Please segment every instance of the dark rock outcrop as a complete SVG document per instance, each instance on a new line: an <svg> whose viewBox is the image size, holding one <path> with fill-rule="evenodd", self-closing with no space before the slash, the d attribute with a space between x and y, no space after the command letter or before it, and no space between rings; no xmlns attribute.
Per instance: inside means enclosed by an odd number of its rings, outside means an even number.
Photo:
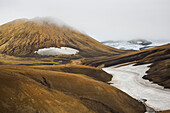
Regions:
<svg viewBox="0 0 170 113"><path fill-rule="evenodd" d="M145 45L149 45L153 43L152 42L147 40L141 39L137 39L133 40L127 41L133 44Z"/></svg>

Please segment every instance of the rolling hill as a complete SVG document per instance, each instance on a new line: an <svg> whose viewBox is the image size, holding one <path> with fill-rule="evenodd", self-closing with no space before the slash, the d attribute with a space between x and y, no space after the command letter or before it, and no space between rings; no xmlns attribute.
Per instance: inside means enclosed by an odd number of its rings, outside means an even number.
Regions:
<svg viewBox="0 0 170 113"><path fill-rule="evenodd" d="M85 59L83 63L84 65L88 65L97 67L97 66L101 67L105 66L106 67L115 65L120 64L131 62L135 62L137 66L138 65L151 63L149 64L151 64L150 68L147 72L147 76L146 74L143 78L154 82L165 87L166 88L170 88L170 67L170 44L166 44L166 45L155 47L153 48L140 51L127 53L125 54L114 56L108 56L99 57L91 59L92 58L86 59Z"/></svg>
<svg viewBox="0 0 170 113"><path fill-rule="evenodd" d="M56 71L63 68L63 66L55 66L45 69L44 70L44 66L35 67L11 65L2 65L0 68L0 106L1 112L6 113L11 113L15 112L20 113L26 112L31 113L39 112L43 113L47 112L52 113L118 113L116 112L123 113L141 113L145 112L145 108L143 104L132 98L128 95L118 89L100 81L94 80L103 76L98 73L104 73L100 70L96 68L92 69L97 73L85 73L79 70L75 70L76 66L72 65L73 66L68 66L70 71L64 72ZM85 69L92 68L87 66L79 66L79 68ZM109 78L111 76L105 73L105 75L106 79L108 75Z"/></svg>

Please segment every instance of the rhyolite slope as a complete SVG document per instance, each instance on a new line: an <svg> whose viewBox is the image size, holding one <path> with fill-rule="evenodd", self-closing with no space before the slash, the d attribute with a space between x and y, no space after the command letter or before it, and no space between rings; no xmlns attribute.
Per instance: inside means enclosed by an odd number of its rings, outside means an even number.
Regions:
<svg viewBox="0 0 170 113"><path fill-rule="evenodd" d="M87 57L99 56L115 54L119 54L124 53L124 51L112 48L105 45L82 33L64 25L58 25L53 22L51 22L51 20L40 18L35 20L33 19L30 20L26 19L20 19L9 22L0 26L0 53L3 54L11 55L12 56L33 57L37 56L37 54L33 53L39 49L53 47L68 47L79 50L80 52L78 53L80 56Z"/></svg>
<svg viewBox="0 0 170 113"><path fill-rule="evenodd" d="M32 113L39 112L46 113L44 112L59 113L92 113L118 113L116 112L123 113L141 113L145 112L145 108L143 104L132 98L128 95L118 89L107 84L93 79L88 76L81 74L77 74L62 72L56 72L58 71L36 69L32 67L26 66L2 65L0 68L0 106L1 112L5 113L6 112L11 113L15 112L20 113L27 112Z"/></svg>

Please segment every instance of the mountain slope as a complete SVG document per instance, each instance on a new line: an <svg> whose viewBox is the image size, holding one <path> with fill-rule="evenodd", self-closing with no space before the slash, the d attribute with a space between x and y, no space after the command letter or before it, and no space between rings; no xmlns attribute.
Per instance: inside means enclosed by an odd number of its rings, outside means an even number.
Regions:
<svg viewBox="0 0 170 113"><path fill-rule="evenodd" d="M58 25L51 22L47 19L40 18L40 19L35 21L33 20L21 19L10 22L0 26L0 53L16 56L37 56L34 52L41 48L58 47L70 47L76 49L80 51L78 54L85 57L98 56L115 54L119 54L125 51L123 51L106 46L88 36L81 33L77 31L67 27Z"/></svg>
<svg viewBox="0 0 170 113"><path fill-rule="evenodd" d="M23 66L5 65L1 65L0 68L0 106L1 112L11 112L11 113L15 112L20 113L27 112L32 113L36 112L65 113L91 113L89 112L98 113L144 113L145 109L144 105L118 89L107 84L93 79L85 75L81 74L77 74L61 72L46 70L37 69L35 67ZM44 66L41 67L44 68Z"/></svg>
<svg viewBox="0 0 170 113"><path fill-rule="evenodd" d="M44 86L40 84L34 80L22 75L18 73L13 72L9 70L0 69L0 93L1 91L0 98L0 107L1 113L15 113L13 112L22 113L34 113L39 112L43 113L47 112L51 113L58 112L81 112L83 113L92 112L78 100L72 97L60 92L56 90L50 90Z"/></svg>
<svg viewBox="0 0 170 113"><path fill-rule="evenodd" d="M142 78L150 80L163 86L166 88L170 88L170 67L170 44L167 44L162 46L152 48L150 49L143 50L141 51L133 52L121 55L105 57L101 57L90 59L85 59L83 64L87 65L96 66L94 67L100 66L104 66L106 67L115 65L130 62L134 62L134 60L137 64L135 65L138 65L150 63L152 64L147 72L147 75L146 75Z"/></svg>

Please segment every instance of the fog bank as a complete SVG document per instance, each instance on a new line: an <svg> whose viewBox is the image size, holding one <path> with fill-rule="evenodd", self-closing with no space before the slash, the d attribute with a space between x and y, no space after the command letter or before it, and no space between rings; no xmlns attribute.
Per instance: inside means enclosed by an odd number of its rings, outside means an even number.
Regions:
<svg viewBox="0 0 170 113"><path fill-rule="evenodd" d="M3 24L12 20L22 18L26 18L30 19L36 17L53 17L63 21L73 27L87 34L100 41L109 40L127 40L139 38L142 39L152 39L160 40L158 39L165 40L170 39L170 31L169 33L170 25L170 21L169 23L170 17L170 0L88 0L84 1L76 0L56 0L58 1L52 0L14 0L0 0L0 11L1 15L0 24Z"/></svg>

